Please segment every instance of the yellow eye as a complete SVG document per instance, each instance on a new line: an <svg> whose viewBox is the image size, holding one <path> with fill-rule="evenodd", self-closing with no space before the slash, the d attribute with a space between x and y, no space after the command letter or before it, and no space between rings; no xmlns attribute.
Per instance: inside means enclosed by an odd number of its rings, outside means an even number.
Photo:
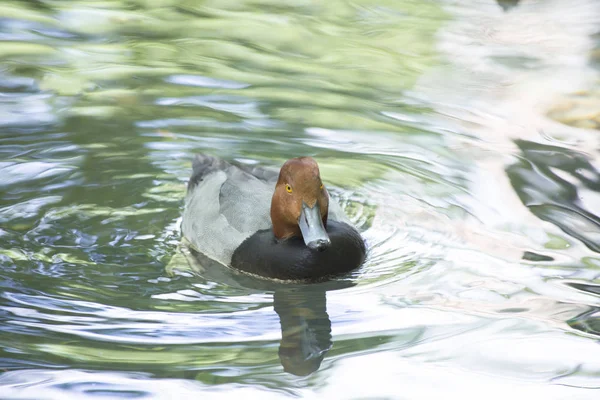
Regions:
<svg viewBox="0 0 600 400"><path fill-rule="evenodd" d="M324 187L323 183L321 183L320 187L321 191Z"/></svg>
<svg viewBox="0 0 600 400"><path fill-rule="evenodd" d="M292 187L288 184L286 184L286 190L288 193L292 193Z"/></svg>

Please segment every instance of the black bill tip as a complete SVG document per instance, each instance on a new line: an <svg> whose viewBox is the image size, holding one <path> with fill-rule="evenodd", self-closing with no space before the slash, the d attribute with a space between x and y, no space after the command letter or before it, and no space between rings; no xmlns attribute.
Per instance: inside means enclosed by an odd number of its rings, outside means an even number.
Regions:
<svg viewBox="0 0 600 400"><path fill-rule="evenodd" d="M327 238L328 239L318 239L310 242L306 245L312 250L315 250L321 252L325 251L331 245L331 241Z"/></svg>

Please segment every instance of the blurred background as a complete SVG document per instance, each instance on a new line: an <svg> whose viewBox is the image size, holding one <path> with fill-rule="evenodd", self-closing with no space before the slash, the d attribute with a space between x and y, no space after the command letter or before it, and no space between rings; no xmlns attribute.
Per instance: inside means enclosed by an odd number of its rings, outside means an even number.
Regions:
<svg viewBox="0 0 600 400"><path fill-rule="evenodd" d="M217 398L235 396L264 399L285 397L362 399L487 398L597 399L600 382L600 146L600 3L595 0L333 0L320 2L307 0L143 0L117 1L5 0L0 3L0 397L8 399ZM318 159L324 182L366 238L370 250L365 266L347 276L319 285L278 285L241 277L221 268L195 269L178 247L180 217L193 154L203 152L247 163L278 168L285 159L306 154Z"/></svg>

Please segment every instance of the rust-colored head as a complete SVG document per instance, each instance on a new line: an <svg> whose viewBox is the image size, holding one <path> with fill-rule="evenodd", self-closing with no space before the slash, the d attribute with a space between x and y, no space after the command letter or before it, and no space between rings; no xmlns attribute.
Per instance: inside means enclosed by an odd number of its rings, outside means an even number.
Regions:
<svg viewBox="0 0 600 400"><path fill-rule="evenodd" d="M330 242L325 229L328 213L329 195L321 180L318 164L312 157L301 157L288 160L281 168L271 205L271 218L274 235L279 239L285 239L295 236L303 238L307 246L321 251L328 247Z"/></svg>

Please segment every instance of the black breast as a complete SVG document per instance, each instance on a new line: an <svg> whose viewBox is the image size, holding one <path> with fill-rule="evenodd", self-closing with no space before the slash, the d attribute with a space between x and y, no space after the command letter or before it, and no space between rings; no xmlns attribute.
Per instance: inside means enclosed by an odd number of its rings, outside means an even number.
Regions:
<svg viewBox="0 0 600 400"><path fill-rule="evenodd" d="M359 233L352 227L344 223L333 221L328 221L327 229L331 242L331 246L323 252L314 251L309 249L301 238L293 238L283 241L278 241L274 236L271 229L259 231L245 240L233 253L231 264L232 267L243 271L269 278L287 280L317 281L328 277L345 273L355 269L361 265L365 258L365 245Z"/></svg>

